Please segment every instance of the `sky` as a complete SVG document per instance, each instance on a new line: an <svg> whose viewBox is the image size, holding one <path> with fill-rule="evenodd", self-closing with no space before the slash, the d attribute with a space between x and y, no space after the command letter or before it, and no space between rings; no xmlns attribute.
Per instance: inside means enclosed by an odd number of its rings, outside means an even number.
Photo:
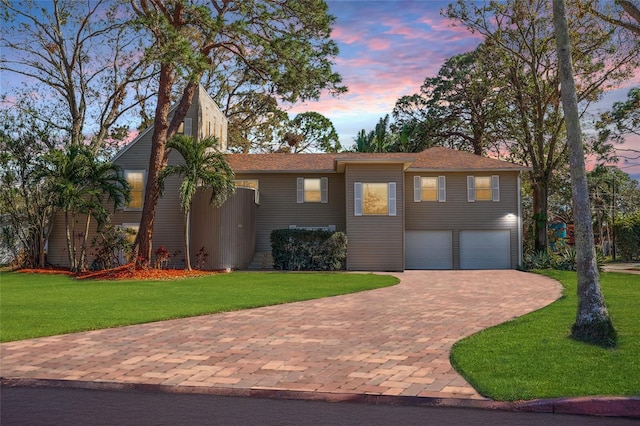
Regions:
<svg viewBox="0 0 640 426"><path fill-rule="evenodd" d="M402 0L328 0L329 12L336 17L332 37L341 50L335 61L334 70L342 76L343 82L349 89L348 94L335 98L325 94L319 101L296 105L288 111L291 116L306 111L318 112L331 119L339 135L343 147L350 147L360 129L373 130L380 117L391 113L396 101L402 96L417 93L425 78L435 76L446 59L458 54L473 50L482 40L481 36L472 34L462 26L452 26L450 21L439 13L451 1L425 0L418 1ZM625 100L630 85L604 95L603 100L590 109L594 113L605 111L611 108L613 102ZM640 179L640 159L629 162L621 162L619 166L636 179ZM625 143L627 148L632 147L640 150L640 137ZM635 84L639 81L640 75L636 75Z"/></svg>

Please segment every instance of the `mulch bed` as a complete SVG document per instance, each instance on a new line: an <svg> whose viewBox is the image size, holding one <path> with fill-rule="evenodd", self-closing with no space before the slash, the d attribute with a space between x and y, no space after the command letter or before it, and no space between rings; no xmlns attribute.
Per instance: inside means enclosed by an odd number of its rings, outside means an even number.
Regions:
<svg viewBox="0 0 640 426"><path fill-rule="evenodd" d="M208 275L216 273L220 273L220 271L210 271L194 270L190 271L177 269L161 269L136 267L132 264L128 264L117 268L98 271L87 271L76 273L63 269L21 269L15 272L26 273L53 274L62 274L74 276L77 279L106 280L169 280Z"/></svg>

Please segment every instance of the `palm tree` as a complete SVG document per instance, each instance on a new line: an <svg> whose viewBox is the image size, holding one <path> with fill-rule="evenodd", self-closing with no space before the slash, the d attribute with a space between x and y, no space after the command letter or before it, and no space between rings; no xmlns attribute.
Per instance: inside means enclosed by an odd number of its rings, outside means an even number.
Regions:
<svg viewBox="0 0 640 426"><path fill-rule="evenodd" d="M190 213L192 200L198 188L211 189L212 193L210 203L219 207L233 192L235 188L234 181L234 173L223 154L215 149L219 145L216 137L208 137L197 141L193 137L182 135L176 135L167 142L167 148L175 150L184 158L184 164L170 165L162 170L159 181L162 194L165 180L170 175L177 175L183 178L180 188L181 207L185 215L184 233L185 237L185 269L191 270L189 243L190 237Z"/></svg>
<svg viewBox="0 0 640 426"><path fill-rule="evenodd" d="M72 271L78 271L85 268L86 248L91 218L95 218L100 226L108 219L109 214L103 204L105 196L114 201L114 209L123 205L129 198L129 187L125 179L119 172L119 167L109 162L98 161L92 151L87 147L79 145L72 145L66 150L53 150L45 158L44 165L39 171L39 176L51 183L51 190L55 197L55 204L64 211L69 266ZM75 217L79 214L86 214L84 232L76 233ZM79 248L75 240L79 235L82 239L82 243Z"/></svg>

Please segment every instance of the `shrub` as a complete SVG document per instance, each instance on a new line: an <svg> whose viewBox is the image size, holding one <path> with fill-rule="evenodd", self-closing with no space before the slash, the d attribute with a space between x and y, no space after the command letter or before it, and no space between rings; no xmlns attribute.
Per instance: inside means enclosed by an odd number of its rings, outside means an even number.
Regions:
<svg viewBox="0 0 640 426"><path fill-rule="evenodd" d="M110 269L121 265L121 257L128 258L131 253L132 245L127 239L127 232L116 226L110 225L105 225L91 241L92 252L94 259L90 268L92 270L99 270Z"/></svg>
<svg viewBox="0 0 640 426"><path fill-rule="evenodd" d="M554 260L553 256L549 251L544 251L536 252L534 251L526 253L523 259L523 270L540 269L550 269L554 267Z"/></svg>
<svg viewBox="0 0 640 426"><path fill-rule="evenodd" d="M272 255L275 269L284 270L313 270L318 271L325 270L340 270L346 267L346 259L347 237L343 232L334 232L319 230L289 229L272 230L271 237Z"/></svg>
<svg viewBox="0 0 640 426"><path fill-rule="evenodd" d="M637 214L625 217L616 221L614 228L616 239L616 247L617 253L622 261L631 261L636 259L640 259L640 213L635 213Z"/></svg>

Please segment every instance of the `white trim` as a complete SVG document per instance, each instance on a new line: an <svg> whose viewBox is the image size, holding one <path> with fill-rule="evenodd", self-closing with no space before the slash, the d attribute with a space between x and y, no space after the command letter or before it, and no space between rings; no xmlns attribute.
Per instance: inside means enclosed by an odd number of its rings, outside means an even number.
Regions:
<svg viewBox="0 0 640 426"><path fill-rule="evenodd" d="M321 186L320 184L321 192L321 203L328 203L328 178L326 177L321 177L320 180Z"/></svg>
<svg viewBox="0 0 640 426"><path fill-rule="evenodd" d="M362 196L362 182L354 182L354 216L361 216L363 215Z"/></svg>
<svg viewBox="0 0 640 426"><path fill-rule="evenodd" d="M475 176L467 176L467 192L468 202L475 202L476 200L475 187Z"/></svg>
<svg viewBox="0 0 640 426"><path fill-rule="evenodd" d="M304 203L304 178L298 176L296 185L297 189L297 203Z"/></svg>
<svg viewBox="0 0 640 426"><path fill-rule="evenodd" d="M446 177L444 176L438 176L437 183L438 197L438 202L446 202Z"/></svg>
<svg viewBox="0 0 640 426"><path fill-rule="evenodd" d="M418 203L422 201L421 177L419 176L414 176L414 202Z"/></svg>
<svg viewBox="0 0 640 426"><path fill-rule="evenodd" d="M388 182L388 215L391 216L396 216L396 182Z"/></svg>
<svg viewBox="0 0 640 426"><path fill-rule="evenodd" d="M492 199L493 202L500 202L499 176L497 175L493 175L491 178Z"/></svg>

